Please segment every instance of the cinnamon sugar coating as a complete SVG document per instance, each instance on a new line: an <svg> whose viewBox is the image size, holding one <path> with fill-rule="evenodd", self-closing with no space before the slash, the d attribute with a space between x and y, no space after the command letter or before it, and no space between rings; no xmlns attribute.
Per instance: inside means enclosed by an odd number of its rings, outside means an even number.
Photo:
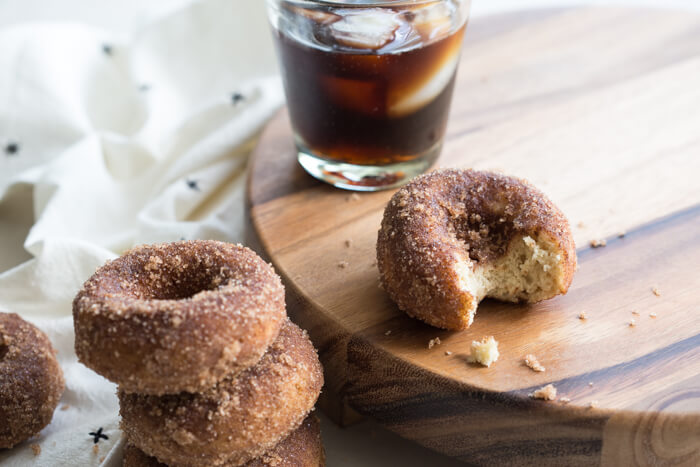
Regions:
<svg viewBox="0 0 700 467"><path fill-rule="evenodd" d="M323 467L325 463L325 456L321 440L320 423L316 415L309 415L298 428L263 455L244 464L244 467ZM135 446L128 444L125 449L124 460L124 467L167 467L167 465L160 462L154 457L149 456ZM231 463L223 463L225 467L239 465Z"/></svg>
<svg viewBox="0 0 700 467"><path fill-rule="evenodd" d="M75 348L80 361L98 373L119 385L122 391L150 394L169 394L184 391L196 392L210 387L226 377L241 371L256 363L276 337L286 316L283 285L274 270L251 250L242 246L216 241L186 241L137 247L100 268L84 285L72 303L76 337Z"/></svg>
<svg viewBox="0 0 700 467"><path fill-rule="evenodd" d="M315 350L305 332L289 321L285 322L278 337L258 363L235 377L226 379L215 386L200 393L184 393L160 396L136 394L119 391L121 426L128 441L146 453L171 466L199 466L240 465L264 454L299 426L315 404L323 384L322 369Z"/></svg>
<svg viewBox="0 0 700 467"><path fill-rule="evenodd" d="M33 325L25 321L17 314L0 313L0 448L10 448L37 434L51 421L54 411L65 388L63 373L55 357L56 353L47 336Z"/></svg>
<svg viewBox="0 0 700 467"><path fill-rule="evenodd" d="M449 169L436 171L418 177L396 192L386 207L377 240L377 261L382 285L389 295L405 312L434 326L456 330L466 329L471 324L477 304L485 296L516 302L534 302L566 292L572 280L576 265L575 248L568 221L558 208L541 192L524 180L495 173L466 170ZM544 278L552 268L551 290L531 294L514 283L519 279L502 265L497 266L499 270L487 277L505 257L517 249L534 248L534 254L526 259L534 264L533 256L538 252L554 265L546 264L540 273ZM552 251L537 250L540 244L548 244ZM514 271L523 264L515 264ZM472 289L465 286L468 281Z"/></svg>

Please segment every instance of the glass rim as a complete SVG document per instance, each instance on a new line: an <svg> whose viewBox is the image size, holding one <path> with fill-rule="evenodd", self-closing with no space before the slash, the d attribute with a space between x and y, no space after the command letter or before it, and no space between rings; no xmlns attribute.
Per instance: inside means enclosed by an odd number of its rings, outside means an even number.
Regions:
<svg viewBox="0 0 700 467"><path fill-rule="evenodd" d="M320 5L338 7L347 7L349 8L370 6L377 7L421 5L435 3L444 3L451 0L353 0L269 0L270 1L279 2L284 1L295 4L303 4ZM468 1L466 0L456 0L461 3Z"/></svg>

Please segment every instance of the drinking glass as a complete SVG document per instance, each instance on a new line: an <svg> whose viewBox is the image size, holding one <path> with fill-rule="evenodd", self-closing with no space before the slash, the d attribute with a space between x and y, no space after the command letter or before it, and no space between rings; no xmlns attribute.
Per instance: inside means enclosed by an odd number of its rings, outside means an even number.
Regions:
<svg viewBox="0 0 700 467"><path fill-rule="evenodd" d="M470 0L267 0L268 12L275 40L299 162L310 175L338 187L360 191L373 191L401 185L431 167L441 151L470 4Z"/></svg>

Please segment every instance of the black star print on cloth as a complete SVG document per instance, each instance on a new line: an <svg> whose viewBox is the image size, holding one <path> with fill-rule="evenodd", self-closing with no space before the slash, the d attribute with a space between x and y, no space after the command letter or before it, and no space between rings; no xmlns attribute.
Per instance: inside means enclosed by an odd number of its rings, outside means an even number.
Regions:
<svg viewBox="0 0 700 467"><path fill-rule="evenodd" d="M231 100L234 105L237 104L245 99L245 98L241 93L235 92L237 93L233 93L231 97Z"/></svg>
<svg viewBox="0 0 700 467"><path fill-rule="evenodd" d="M195 191L201 191L201 190L198 184L199 182L195 180L187 179L186 178L186 183L189 188Z"/></svg>
<svg viewBox="0 0 700 467"><path fill-rule="evenodd" d="M113 53L113 49L112 45L105 43L106 44L102 44L102 50L105 55L111 56Z"/></svg>
<svg viewBox="0 0 700 467"><path fill-rule="evenodd" d="M9 156L16 155L19 151L20 148L18 143L14 142L9 142L5 145L4 150L5 154Z"/></svg>
<svg viewBox="0 0 700 467"><path fill-rule="evenodd" d="M93 437L94 444L96 444L102 439L109 440L108 436L102 433L103 429L101 426L96 432L90 432L89 435Z"/></svg>

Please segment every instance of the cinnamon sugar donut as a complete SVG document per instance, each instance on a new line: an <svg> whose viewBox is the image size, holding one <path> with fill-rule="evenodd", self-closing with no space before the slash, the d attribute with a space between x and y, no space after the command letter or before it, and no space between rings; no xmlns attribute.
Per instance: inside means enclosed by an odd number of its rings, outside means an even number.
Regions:
<svg viewBox="0 0 700 467"><path fill-rule="evenodd" d="M244 467L323 467L325 463L325 456L321 440L319 419L314 415L309 415L298 428L263 455L244 464ZM167 467L167 465L158 461L155 457L149 456L133 445L129 444L125 447L124 460L124 467ZM233 466L239 464L225 463L222 466Z"/></svg>
<svg viewBox="0 0 700 467"><path fill-rule="evenodd" d="M466 329L471 325L479 302L486 297L511 302L538 302L566 292L571 283L576 266L575 246L567 219L545 195L524 180L489 172L448 169L434 172L418 177L394 194L385 210L377 241L377 257L381 283L389 295L405 312L434 326L454 330Z"/></svg>
<svg viewBox="0 0 700 467"><path fill-rule="evenodd" d="M181 391L195 392L211 387L219 381L256 363L276 337L286 316L283 285L272 268L252 251L242 246L214 241L187 241L167 244L139 246L101 267L84 285L72 304L76 339L75 348L80 361L108 379L119 384L121 391L154 394L177 393Z"/></svg>
<svg viewBox="0 0 700 467"><path fill-rule="evenodd" d="M245 463L265 453L300 425L315 404L323 384L322 369L315 350L306 333L287 320L275 341L257 364L233 378L228 378L211 388L197 394L183 393L175 395L156 396L119 392L122 427L128 441L146 453L171 466L208 466Z"/></svg>
<svg viewBox="0 0 700 467"><path fill-rule="evenodd" d="M65 384L62 371L55 357L56 353L47 336L33 325L25 321L16 314L0 313L0 448L10 448L35 435L50 423L55 409L64 390Z"/></svg>

